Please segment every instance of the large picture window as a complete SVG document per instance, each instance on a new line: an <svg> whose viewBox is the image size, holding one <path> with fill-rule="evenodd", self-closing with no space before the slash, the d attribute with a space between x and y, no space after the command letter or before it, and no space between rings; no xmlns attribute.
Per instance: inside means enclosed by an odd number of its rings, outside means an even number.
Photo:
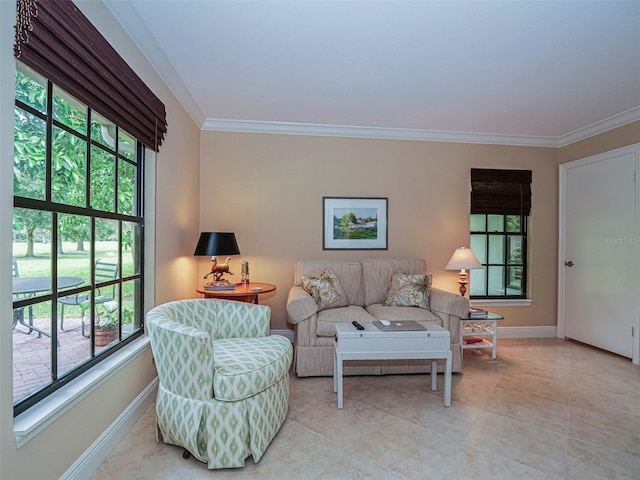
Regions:
<svg viewBox="0 0 640 480"><path fill-rule="evenodd" d="M14 414L18 414L44 398L71 379L79 375L142 333L143 291L143 209L144 147L134 136L26 65L17 62L15 103L13 249L13 347Z"/></svg>

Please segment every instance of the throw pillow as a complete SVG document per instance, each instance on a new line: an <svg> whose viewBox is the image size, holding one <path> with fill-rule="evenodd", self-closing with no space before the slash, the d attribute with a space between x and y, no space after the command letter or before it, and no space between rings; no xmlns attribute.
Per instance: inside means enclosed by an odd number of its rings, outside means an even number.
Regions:
<svg viewBox="0 0 640 480"><path fill-rule="evenodd" d="M338 279L331 270L325 269L321 274L316 277L302 275L302 286L316 301L319 310L347 306L348 304L346 297L341 287Z"/></svg>
<svg viewBox="0 0 640 480"><path fill-rule="evenodd" d="M383 305L388 306L407 306L418 307L426 309L430 309L430 294L432 279L432 275L407 274L400 272L395 272L392 277L388 291L383 301Z"/></svg>

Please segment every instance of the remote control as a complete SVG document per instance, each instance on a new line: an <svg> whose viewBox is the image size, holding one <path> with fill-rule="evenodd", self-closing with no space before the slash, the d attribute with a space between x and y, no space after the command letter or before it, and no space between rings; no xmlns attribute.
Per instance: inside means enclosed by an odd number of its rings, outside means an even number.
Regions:
<svg viewBox="0 0 640 480"><path fill-rule="evenodd" d="M352 324L357 330L363 330L365 329L359 322L355 321L353 321Z"/></svg>

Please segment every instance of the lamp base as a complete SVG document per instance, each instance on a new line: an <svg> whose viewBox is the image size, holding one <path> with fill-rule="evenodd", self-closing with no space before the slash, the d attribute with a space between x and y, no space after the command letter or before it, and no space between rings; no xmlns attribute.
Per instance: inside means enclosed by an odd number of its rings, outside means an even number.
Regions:
<svg viewBox="0 0 640 480"><path fill-rule="evenodd" d="M459 291L461 296L465 296L467 289L466 287L468 283L468 275L466 271L467 270L461 270L458 282L460 286Z"/></svg>

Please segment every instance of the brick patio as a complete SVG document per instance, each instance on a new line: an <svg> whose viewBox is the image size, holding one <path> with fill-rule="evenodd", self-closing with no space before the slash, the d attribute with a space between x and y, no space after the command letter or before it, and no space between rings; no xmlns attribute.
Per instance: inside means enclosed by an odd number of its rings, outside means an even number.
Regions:
<svg viewBox="0 0 640 480"><path fill-rule="evenodd" d="M38 337L38 333L34 331L26 335L27 328L19 323L13 331L13 399L14 403L23 399L51 382L51 338L43 336ZM81 332L81 317L65 316L64 325L65 331L58 330L58 377L90 358L90 339L83 336ZM34 325L46 332L50 332L49 319L34 319ZM106 347L96 347L97 353Z"/></svg>

